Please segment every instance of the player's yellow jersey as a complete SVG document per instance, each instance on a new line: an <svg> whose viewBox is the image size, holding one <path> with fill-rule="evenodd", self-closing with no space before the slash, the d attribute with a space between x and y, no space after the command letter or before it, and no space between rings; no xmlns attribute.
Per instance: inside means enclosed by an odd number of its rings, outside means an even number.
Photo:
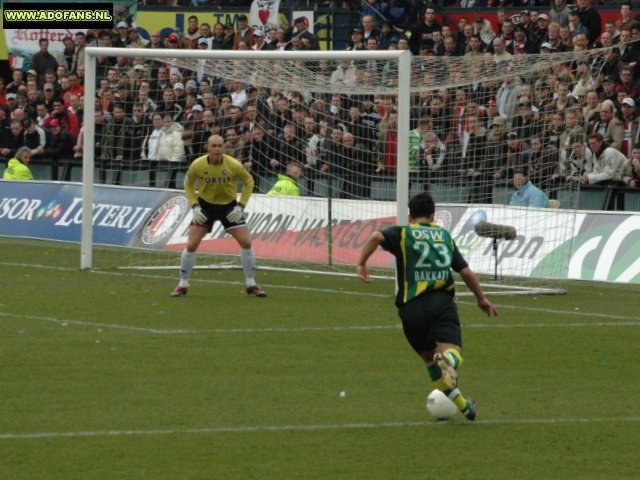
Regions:
<svg viewBox="0 0 640 480"><path fill-rule="evenodd" d="M223 155L222 162L218 165L209 164L208 155L203 155L192 162L187 172L184 183L185 192L190 205L196 205L198 196L210 204L219 205L224 205L236 200L238 191L237 183L238 179L243 185L240 203L246 206L254 187L254 180L240 162L228 155ZM196 195L196 183L198 192Z"/></svg>

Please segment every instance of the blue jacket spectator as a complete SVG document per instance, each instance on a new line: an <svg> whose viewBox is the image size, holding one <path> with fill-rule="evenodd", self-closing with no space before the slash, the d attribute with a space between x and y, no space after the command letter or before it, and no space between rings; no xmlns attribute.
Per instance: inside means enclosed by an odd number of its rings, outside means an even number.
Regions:
<svg viewBox="0 0 640 480"><path fill-rule="evenodd" d="M512 194L509 205L514 206L521 206L541 208L549 208L550 206L548 196L541 190L531 183L528 177L528 172L524 171L516 171L513 177L513 181L516 191Z"/></svg>

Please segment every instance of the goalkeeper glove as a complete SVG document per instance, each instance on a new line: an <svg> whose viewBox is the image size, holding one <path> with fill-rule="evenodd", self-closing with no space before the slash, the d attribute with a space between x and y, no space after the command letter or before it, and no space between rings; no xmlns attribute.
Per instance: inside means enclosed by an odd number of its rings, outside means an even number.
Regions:
<svg viewBox="0 0 640 480"><path fill-rule="evenodd" d="M197 224L205 224L208 220L207 216L205 212L199 204L197 204L192 207L193 222Z"/></svg>
<svg viewBox="0 0 640 480"><path fill-rule="evenodd" d="M243 212L244 208L241 204L237 204L227 215L226 217L228 221L232 223L236 223L240 221L243 217Z"/></svg>

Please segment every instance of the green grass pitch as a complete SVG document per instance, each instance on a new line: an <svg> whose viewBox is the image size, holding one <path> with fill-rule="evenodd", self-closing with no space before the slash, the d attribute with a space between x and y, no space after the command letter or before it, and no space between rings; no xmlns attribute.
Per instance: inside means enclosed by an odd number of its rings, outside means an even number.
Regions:
<svg viewBox="0 0 640 480"><path fill-rule="evenodd" d="M460 388L478 400L478 421L471 423L461 416L439 424L428 417L424 404L431 387L424 367L405 342L392 299L393 282L379 280L368 286L352 278L261 272L258 279L269 293L267 300L244 295L241 271L197 271L187 298L170 298L177 271L79 271L79 248L75 245L3 238L0 247L0 480L195 479L630 479L639 477L638 455L640 388L638 286L578 282L567 284L568 296L494 297L501 316L490 319L482 315L468 296L459 298L465 346L465 363L460 371Z"/></svg>

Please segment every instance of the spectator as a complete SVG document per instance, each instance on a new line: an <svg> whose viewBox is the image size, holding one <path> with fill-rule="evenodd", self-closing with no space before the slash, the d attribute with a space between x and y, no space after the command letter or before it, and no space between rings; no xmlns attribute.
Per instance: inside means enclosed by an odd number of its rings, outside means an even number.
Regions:
<svg viewBox="0 0 640 480"><path fill-rule="evenodd" d="M411 34L410 39L409 46L412 52L417 55L418 53L420 43L421 43L427 40L433 40L433 32L442 30L441 26L437 21L435 8L431 6L427 6L424 15L424 20L410 29Z"/></svg>
<svg viewBox="0 0 640 480"><path fill-rule="evenodd" d="M503 76L504 80L499 88L496 96L498 109L499 114L511 118L515 115L519 99L522 93L521 81L519 78L509 74L508 70L503 67L502 70L506 76Z"/></svg>
<svg viewBox="0 0 640 480"><path fill-rule="evenodd" d="M633 70L630 66L625 66L620 69L619 77L620 75L620 82L616 83L614 90L617 92L624 89L632 98L636 98L638 92L637 89L637 80L633 78Z"/></svg>
<svg viewBox="0 0 640 480"><path fill-rule="evenodd" d="M587 92L595 89L596 82L591 73L591 69L589 63L585 60L583 60L578 62L576 70L577 81L574 86L570 96L576 99L580 99L586 96Z"/></svg>
<svg viewBox="0 0 640 480"><path fill-rule="evenodd" d="M600 114L599 119L592 121L589 125L587 131L590 134L598 133L603 136L609 146L617 150L621 149L624 136L624 129L622 121L616 117L617 110L612 100L604 100L600 107Z"/></svg>
<svg viewBox="0 0 640 480"><path fill-rule="evenodd" d="M620 18L614 23L618 31L622 30L624 28L631 28L635 22L631 15L631 3L627 1L620 2Z"/></svg>
<svg viewBox="0 0 640 480"><path fill-rule="evenodd" d="M66 70L71 70L73 63L74 58L76 49L76 45L72 36L65 36L63 40L64 49L62 54L64 59L64 64L61 65L59 61L59 67L62 66Z"/></svg>
<svg viewBox="0 0 640 480"><path fill-rule="evenodd" d="M235 33L234 38L233 48L237 50L239 47L239 42L243 40L247 47L247 48L251 48L254 42L252 33L254 29L248 23L248 19L246 15L242 14L237 17L238 27Z"/></svg>
<svg viewBox="0 0 640 480"><path fill-rule="evenodd" d="M548 49L550 52L557 51L561 45L560 32L560 25L554 22L549 24L547 31L547 36L545 37L540 45L541 49L545 43L549 45Z"/></svg>
<svg viewBox="0 0 640 480"><path fill-rule="evenodd" d="M129 25L124 21L120 21L116 26L116 37L113 41L113 46L118 48L122 48L126 47L128 40Z"/></svg>
<svg viewBox="0 0 640 480"><path fill-rule="evenodd" d="M512 43L513 53L515 54L519 54L523 53L530 54L538 53L539 49L539 44L535 44L534 42L530 41L527 32L525 28L522 24L518 24L514 29L514 39Z"/></svg>
<svg viewBox="0 0 640 480"><path fill-rule="evenodd" d="M589 45L594 44L601 34L602 26L602 21L600 15L596 9L591 6L591 0L576 0L576 9L575 11L578 15L580 19L580 23L587 28Z"/></svg>
<svg viewBox="0 0 640 480"><path fill-rule="evenodd" d="M166 48L173 49L179 49L180 47L180 36L176 33L170 33L165 39L165 44Z"/></svg>
<svg viewBox="0 0 640 480"><path fill-rule="evenodd" d="M429 130L424 135L424 148L421 154L421 173L425 183L434 180L439 174L443 166L447 151L446 145L442 142L434 132ZM423 117L425 121L430 121L429 117Z"/></svg>
<svg viewBox="0 0 640 480"><path fill-rule="evenodd" d="M276 50L276 48L278 44L278 29L276 28L272 28L267 32L267 36L265 40L265 45L264 49L267 50Z"/></svg>
<svg viewBox="0 0 640 480"><path fill-rule="evenodd" d="M594 48L598 48L609 47L615 44L619 43L619 39L620 33L616 28L616 23L612 20L607 20L605 23L605 30L598 39L593 45Z"/></svg>
<svg viewBox="0 0 640 480"><path fill-rule="evenodd" d="M518 132L519 137L527 141L533 136L537 136L542 134L543 127L538 115L533 112L533 105L527 96L521 95L518 100L517 107L517 115L512 118L512 129Z"/></svg>
<svg viewBox="0 0 640 480"><path fill-rule="evenodd" d="M628 160L620 151L607 145L603 136L599 133L593 133L588 136L588 141L589 147L592 153L592 169L580 177L580 183L583 185L619 185L622 180L622 176Z"/></svg>
<svg viewBox="0 0 640 480"><path fill-rule="evenodd" d="M233 49L235 42L236 35L233 24L227 22L224 26L225 43L231 46L230 48ZM284 28L283 31L284 33Z"/></svg>
<svg viewBox="0 0 640 480"><path fill-rule="evenodd" d="M41 38L39 41L40 50L32 56L31 62L31 66L37 75L38 86L45 83L45 73L50 69L56 70L58 64L57 60L48 52L49 40L45 38Z"/></svg>
<svg viewBox="0 0 640 480"><path fill-rule="evenodd" d="M48 110L45 102L43 101L39 101L36 106L36 114L37 112L36 120L37 124L42 127L43 126L45 121L49 116L49 110Z"/></svg>
<svg viewBox="0 0 640 480"><path fill-rule="evenodd" d="M571 154L564 159L560 159L557 163L556 167L549 180L550 183L563 182L575 182L579 181L581 176L592 169L592 153L585 141L583 137L571 138Z"/></svg>
<svg viewBox="0 0 640 480"><path fill-rule="evenodd" d="M151 127L143 142L141 158L145 160L151 160L156 161L160 160L158 149L159 144L158 144L163 127L163 115L158 112L152 114Z"/></svg>
<svg viewBox="0 0 640 480"><path fill-rule="evenodd" d="M146 48L149 41L141 37L137 29L133 28L129 30L128 39L126 47L129 48Z"/></svg>
<svg viewBox="0 0 640 480"><path fill-rule="evenodd" d="M183 129L181 125L175 122L171 114L165 113L163 116L163 127L158 140L158 159L162 161L169 161L167 173L167 188L176 188L176 179L179 169L179 165L185 161L185 150L182 135Z"/></svg>
<svg viewBox="0 0 640 480"><path fill-rule="evenodd" d="M180 122L183 120L183 109L176 101L175 89L167 88L162 92L162 101L158 105L158 111L164 114L166 113L171 115L174 120Z"/></svg>
<svg viewBox="0 0 640 480"><path fill-rule="evenodd" d="M15 156L8 161L7 166L4 172L3 177L4 180L33 180L33 176L28 166L30 162L31 153L29 147L21 147L16 151Z"/></svg>
<svg viewBox="0 0 640 480"><path fill-rule="evenodd" d="M587 93L586 98L586 103L582 111L583 120L584 124L588 125L592 120L599 118L599 111L601 106L599 96L595 91L592 90Z"/></svg>
<svg viewBox="0 0 640 480"><path fill-rule="evenodd" d="M146 44L145 48L150 49L164 49L165 47L161 39L161 35L159 30L153 30L150 35L150 39L149 43Z"/></svg>
<svg viewBox="0 0 640 480"><path fill-rule="evenodd" d="M552 5L550 12L550 20L560 26L564 26L568 25L569 13L572 11L567 1L568 0L553 0Z"/></svg>
<svg viewBox="0 0 640 480"><path fill-rule="evenodd" d="M189 15L187 22L187 30L183 35L181 48L186 49L196 49L198 42L202 35L201 31L201 27L199 23L198 17L194 15Z"/></svg>
<svg viewBox="0 0 640 480"><path fill-rule="evenodd" d="M97 166L104 166L105 168L101 170L101 179L102 183L105 183L106 177L106 168L108 161L113 158L113 125L106 117L103 111L98 109L95 111L94 140L94 155ZM84 137L80 134L77 140L81 141Z"/></svg>
<svg viewBox="0 0 640 480"><path fill-rule="evenodd" d="M527 144L519 137L517 131L510 131L507 135L507 154L503 165L498 168L494 175L495 180L511 178L516 170L521 169L529 165L531 153Z"/></svg>
<svg viewBox="0 0 640 480"><path fill-rule="evenodd" d="M505 49L508 53L512 54L514 53L513 49L514 31L514 25L511 19L506 19L502 24L501 29L499 33L497 38L501 38Z"/></svg>
<svg viewBox="0 0 640 480"><path fill-rule="evenodd" d="M134 143L140 141L134 137L134 121L126 113L124 105L120 103L115 103L113 110L113 118L112 125L114 138L113 141L113 156L115 161L123 162L128 166L133 159Z"/></svg>
<svg viewBox="0 0 640 480"><path fill-rule="evenodd" d="M39 125L38 127L36 120L32 118L23 119L24 137L24 146L28 147L30 150L31 157L43 156L46 148L46 133Z"/></svg>
<svg viewBox="0 0 640 480"><path fill-rule="evenodd" d="M209 37L205 37L198 33L199 38L195 41L196 43L195 49L196 48L205 50L210 49L216 50L219 49L230 49L233 45L228 44L227 40L224 34L224 27L222 23L218 22L214 25L213 34Z"/></svg>
<svg viewBox="0 0 640 480"><path fill-rule="evenodd" d="M269 195L277 195L300 196L300 188L297 182L299 181L302 175L302 165L297 162L289 162L286 166L285 174L278 174L278 180L272 188L266 193Z"/></svg>
<svg viewBox="0 0 640 480"><path fill-rule="evenodd" d="M378 16L382 16L385 9L385 5L378 0L366 0L363 4L361 10L361 17L364 19L365 16L370 16L374 21Z"/></svg>
<svg viewBox="0 0 640 480"><path fill-rule="evenodd" d="M180 118L180 122L186 120L185 116L186 100L186 96L185 85L181 82L176 82L173 86L174 101L177 106L181 108L183 113Z"/></svg>
<svg viewBox="0 0 640 480"><path fill-rule="evenodd" d="M68 132L66 130L64 122L58 118L54 118L49 122L50 135L48 143L44 154L55 162L59 162L66 159L72 159L74 154L74 148L76 141L74 137ZM52 170L52 180L58 180L58 170L55 166Z"/></svg>
<svg viewBox="0 0 640 480"><path fill-rule="evenodd" d="M506 64L513 59L513 55L505 50L505 45L504 40L500 37L495 37L492 43L493 56L494 62L498 65Z"/></svg>
<svg viewBox="0 0 640 480"><path fill-rule="evenodd" d="M601 83L600 101L610 100L615 103L617 101L615 87L616 82L614 76L607 75L602 78Z"/></svg>
<svg viewBox="0 0 640 480"><path fill-rule="evenodd" d="M274 145L273 154L273 158L271 158L269 163L272 170L276 172L281 171L283 165L291 161L296 161L304 165L305 155L305 146L302 140L296 136L296 127L291 123L286 123L283 128L282 134L277 137Z"/></svg>
<svg viewBox="0 0 640 480"><path fill-rule="evenodd" d="M376 26L375 17L372 15L364 15L361 21L363 33L363 41L366 42L371 38L377 39L375 40L378 41L381 35L380 31Z"/></svg>
<svg viewBox="0 0 640 480"><path fill-rule="evenodd" d="M640 185L640 143L636 143L633 147L631 161L628 168L623 177L623 182L627 184L630 188L638 188Z"/></svg>
<svg viewBox="0 0 640 480"><path fill-rule="evenodd" d="M375 173L384 173L391 174L396 172L397 164L397 146L398 138L397 134L398 122L398 115L396 109L391 109L386 112L380 123L380 155L377 168Z"/></svg>
<svg viewBox="0 0 640 480"><path fill-rule="evenodd" d="M270 162L275 156L270 140L262 126L258 125L252 130L250 141L245 143L245 150L243 154L245 168L251 172L256 177L260 180L258 184L261 188L262 179L272 171ZM265 192L265 189L260 190Z"/></svg>
<svg viewBox="0 0 640 480"><path fill-rule="evenodd" d="M379 50L387 50L391 44L397 44L399 39L398 33L393 29L393 26L390 22L386 21L381 24L381 32L378 40Z"/></svg>
<svg viewBox="0 0 640 480"><path fill-rule="evenodd" d="M197 104L192 107L195 115L195 112L197 108L203 109L201 113L197 113L203 120L194 122L191 135L191 144L189 160L191 161L206 153L206 147L208 138L213 134L221 134L221 126L215 122L215 118L212 111L209 109L204 109L201 105ZM218 130L214 133L213 129L214 125L217 125Z"/></svg>
<svg viewBox="0 0 640 480"><path fill-rule="evenodd" d="M548 39L548 33L549 29L550 21L549 17L545 14L540 14L537 19L535 26L534 24L533 32L531 38L534 44L539 47L542 43Z"/></svg>
<svg viewBox="0 0 640 480"><path fill-rule="evenodd" d="M571 35L571 30L569 25L564 26L560 26L559 31L559 41L556 47L559 52L565 52L573 50L573 41Z"/></svg>
<svg viewBox="0 0 640 480"><path fill-rule="evenodd" d="M244 163L243 155L244 145L242 138L238 133L235 128L231 127L232 128L227 128L224 132L224 138L225 140L224 145L225 149L225 153L231 156L237 160L241 163Z"/></svg>
<svg viewBox="0 0 640 480"><path fill-rule="evenodd" d="M308 173L307 176L315 180L315 172L320 166L322 162L321 155L324 140L324 136L319 130L315 120L312 115L305 115L303 119L303 133L302 137L305 143L305 161L303 166ZM313 174L308 174L313 172Z"/></svg>
<svg viewBox="0 0 640 480"><path fill-rule="evenodd" d="M635 101L629 97L623 100L621 106L621 119L623 126L624 135L621 148L621 152L628 158L632 158L632 147L640 142L640 119L636 113L636 106Z"/></svg>
<svg viewBox="0 0 640 480"><path fill-rule="evenodd" d="M531 155L529 165L529 176L533 183L537 185L544 191L548 191L552 188L551 178L558 164L558 151L552 147L545 145L541 136L534 136L530 138L529 146L531 151Z"/></svg>
<svg viewBox="0 0 640 480"><path fill-rule="evenodd" d="M371 179L376 167L376 160L374 154L370 151L363 149L361 144L355 136L349 132L344 132L342 138L342 161L343 171L340 176L344 181L343 183L342 198L366 198L370 197L371 187Z"/></svg>
<svg viewBox="0 0 640 480"><path fill-rule="evenodd" d="M6 159L10 158L15 156L19 148L25 146L24 131L22 120L16 119L12 119L9 124L9 133L5 139L3 139L2 145L0 148L0 155Z"/></svg>
<svg viewBox="0 0 640 480"><path fill-rule="evenodd" d="M84 32L80 31L75 34L75 40L76 48L74 53L71 67L70 72L77 72L78 66L84 66L85 56L84 54L86 46L86 36Z"/></svg>
<svg viewBox="0 0 640 480"><path fill-rule="evenodd" d="M351 32L350 40L347 45L347 50L351 51L364 50L365 46L363 41L362 28L360 27L354 27Z"/></svg>
<svg viewBox="0 0 640 480"><path fill-rule="evenodd" d="M73 138L75 144L75 140L79 134L80 126L77 116L72 112L68 111L65 107L64 101L60 97L53 99L53 108L48 120L48 122L46 119L43 125L46 129L50 127L50 123L53 119L57 119L64 126L64 133L70 134Z"/></svg>
<svg viewBox="0 0 640 480"><path fill-rule="evenodd" d="M523 169L516 170L513 176L513 184L516 190L512 195L510 200L509 205L514 206L520 206L540 208L549 208L549 199L547 195L530 181L527 168L521 168Z"/></svg>
<svg viewBox="0 0 640 480"><path fill-rule="evenodd" d="M308 49L313 50L320 50L320 46L318 37L314 34L309 31L309 26L305 17L299 17L294 20L294 30L291 36L298 37L302 41L308 45ZM365 36L364 38L369 38Z"/></svg>
<svg viewBox="0 0 640 480"><path fill-rule="evenodd" d="M26 85L24 78L24 74L22 70L16 68L12 70L12 81L6 85L5 90L8 94L9 93L17 94L20 86Z"/></svg>
<svg viewBox="0 0 640 480"><path fill-rule="evenodd" d="M480 36L480 38L485 46L492 44L493 40L496 36L496 33L494 32L490 21L481 16L477 16L473 25L475 33Z"/></svg>
<svg viewBox="0 0 640 480"><path fill-rule="evenodd" d="M487 130L478 119L477 115L471 114L466 116L465 121L466 125L463 131L461 146L461 171L458 172L463 179L463 183L469 186L468 203L485 203L487 194L486 188L489 178L489 174L484 163L486 152L486 144Z"/></svg>
<svg viewBox="0 0 640 480"><path fill-rule="evenodd" d="M576 139L584 140L586 136L586 131L580 124L580 112L579 107L572 107L566 111L564 117L565 123L564 132L560 135L559 142L559 153L561 162L566 162L567 158L571 155L572 149L572 142Z"/></svg>

